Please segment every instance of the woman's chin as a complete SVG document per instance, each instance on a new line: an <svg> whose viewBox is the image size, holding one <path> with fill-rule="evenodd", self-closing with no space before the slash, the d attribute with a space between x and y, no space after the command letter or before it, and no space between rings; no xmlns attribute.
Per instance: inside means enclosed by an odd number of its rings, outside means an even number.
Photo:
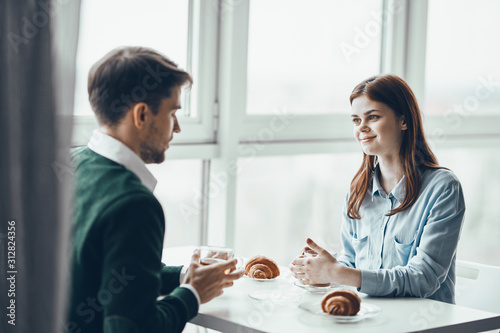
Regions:
<svg viewBox="0 0 500 333"><path fill-rule="evenodd" d="M371 156L375 156L376 154L373 150L369 149L362 149L365 154Z"/></svg>

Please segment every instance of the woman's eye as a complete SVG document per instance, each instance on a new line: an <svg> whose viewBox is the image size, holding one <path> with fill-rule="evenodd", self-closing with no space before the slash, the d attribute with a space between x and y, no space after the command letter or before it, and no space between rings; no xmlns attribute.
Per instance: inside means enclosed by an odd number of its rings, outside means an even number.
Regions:
<svg viewBox="0 0 500 333"><path fill-rule="evenodd" d="M360 119L355 118L351 120L353 121L352 122L355 124L359 124L360 123Z"/></svg>
<svg viewBox="0 0 500 333"><path fill-rule="evenodd" d="M370 115L369 118L370 120L374 120L379 118L379 116L375 115Z"/></svg>

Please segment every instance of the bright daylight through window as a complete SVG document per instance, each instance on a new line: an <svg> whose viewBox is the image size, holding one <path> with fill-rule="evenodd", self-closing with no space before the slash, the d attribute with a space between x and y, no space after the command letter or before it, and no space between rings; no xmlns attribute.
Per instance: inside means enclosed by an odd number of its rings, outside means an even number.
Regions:
<svg viewBox="0 0 500 333"><path fill-rule="evenodd" d="M370 0L353 1L311 0L271 0L269 1L251 1L249 17L248 76L247 113L251 115L270 114L277 109L296 114L327 114L348 112L349 108L348 96L354 85L368 76L378 73L380 62L380 48L382 29L382 2Z"/></svg>
<svg viewBox="0 0 500 333"><path fill-rule="evenodd" d="M404 77L418 94L429 140L440 164L454 171L463 185L466 203L466 217L458 250L458 258L500 266L498 246L500 211L494 201L499 196L500 182L498 140L500 136L500 48L496 42L499 23L500 2L495 0L433 0L429 1L321 0L182 0L108 1L82 0L75 100L75 131L79 136L74 145L85 144L96 125L85 122L93 116L87 97L87 75L91 65L114 47L122 45L142 45L159 50L193 74L194 89L183 98L182 132L174 137L165 164L148 166L159 181L155 193L162 204L167 218L166 246L196 245L205 241L203 234L224 234L226 242L234 244L237 253L248 256L263 251L285 265L302 245L307 236L314 236L332 250L339 252L341 212L351 179L360 166L361 152L352 135L350 94L356 84L384 70ZM204 197L202 192L213 184L219 185L217 195ZM236 175L228 176L227 165L239 165ZM257 234L263 227L270 231L264 235ZM203 197L205 206L195 202Z"/></svg>
<svg viewBox="0 0 500 333"><path fill-rule="evenodd" d="M182 0L146 0L139 2L131 0L108 0L104 1L94 0L82 0L79 43L77 57L77 72L75 94L75 115L94 115L88 103L87 84L87 76L92 65L112 49L121 46L147 46L155 49L163 53L173 60L182 68L186 68L187 60L188 10L188 1Z"/></svg>

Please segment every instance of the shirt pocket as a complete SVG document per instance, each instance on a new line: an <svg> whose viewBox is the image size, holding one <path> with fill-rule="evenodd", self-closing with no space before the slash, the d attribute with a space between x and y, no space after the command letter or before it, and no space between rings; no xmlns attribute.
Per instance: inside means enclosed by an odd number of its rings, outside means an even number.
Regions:
<svg viewBox="0 0 500 333"><path fill-rule="evenodd" d="M399 265L404 266L408 263L411 249L415 241L415 237L409 242L401 242L395 235L394 237L394 256L393 261L394 259L392 266L396 266Z"/></svg>
<svg viewBox="0 0 500 333"><path fill-rule="evenodd" d="M363 268L367 268L368 266L369 248L368 235L367 235L360 238L354 237L353 238L352 242L355 253L355 262L356 268L360 269Z"/></svg>

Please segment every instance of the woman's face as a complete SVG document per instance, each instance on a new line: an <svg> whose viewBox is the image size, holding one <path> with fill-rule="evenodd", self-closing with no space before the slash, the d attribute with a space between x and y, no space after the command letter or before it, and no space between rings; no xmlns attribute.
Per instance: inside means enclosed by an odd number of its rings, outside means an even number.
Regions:
<svg viewBox="0 0 500 333"><path fill-rule="evenodd" d="M383 103L372 101L365 96L361 96L353 100L352 105L352 119L354 127L354 136L360 144L364 152L368 155L377 156L382 159L386 159L399 158L399 152L401 145L403 135L403 131L407 129L407 127L402 116L398 117L393 110Z"/></svg>

